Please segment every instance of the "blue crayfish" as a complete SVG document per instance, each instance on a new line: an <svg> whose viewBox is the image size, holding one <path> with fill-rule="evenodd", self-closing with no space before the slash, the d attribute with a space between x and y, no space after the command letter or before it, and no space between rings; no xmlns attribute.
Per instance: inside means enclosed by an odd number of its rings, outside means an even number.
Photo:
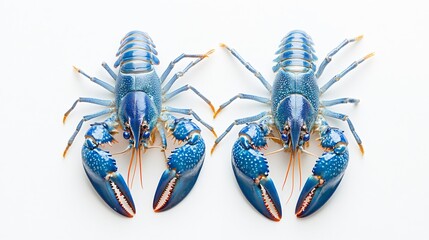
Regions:
<svg viewBox="0 0 429 240"><path fill-rule="evenodd" d="M127 140L129 144L125 151L131 150L132 154L128 170L127 184L130 180L130 173L134 164L134 175L139 165L141 182L141 159L142 151L151 148L157 148L153 144L156 132L160 134L162 144L161 148L164 152L168 144L165 129L170 132L175 139L186 143L173 150L167 161L167 168L162 175L153 200L153 207L155 211L162 211L172 208L184 199L194 186L203 164L205 153L205 144L200 134L200 128L189 119L175 117L170 113L178 113L192 116L216 135L212 127L206 123L194 112L190 109L175 108L163 105L166 101L187 90L191 90L201 98L214 110L211 102L192 86L186 85L173 91L169 91L174 82L213 51L198 55L182 54L171 62L160 78L155 71L154 66L159 64L155 45L147 33L136 31L131 31L122 40L117 54L118 58L113 67L120 67L117 74L105 63L101 64L115 81L115 87L95 77L91 77L80 69L75 68L78 72L114 95L114 100L106 100L94 98L78 98L64 116L64 120L80 101L107 107L102 111L83 117L70 139L64 152L64 156L80 130L84 122L105 115L110 115L105 121L93 123L85 135L85 139L82 150L83 167L92 185L104 201L117 212L128 217L133 217L136 210L130 191L122 176L117 170L116 162L108 151L102 149L103 144L109 144L115 141L113 135L118 132L118 128L123 129L123 138ZM170 80L163 84L177 62L185 58L196 58L184 70L176 73Z"/></svg>
<svg viewBox="0 0 429 240"><path fill-rule="evenodd" d="M271 98L245 94L238 94L220 106L214 116L236 99L246 99L270 105L271 110L252 116L235 120L215 142L212 152L216 146L235 125L247 124L239 133L239 138L234 144L232 150L232 162L233 170L240 188L247 199L261 214L274 221L279 221L282 216L281 204L274 184L268 175L269 171L266 157L259 150L267 145L267 139L272 139L284 146L279 151L290 152L290 159L287 169L285 181L289 172L290 167L294 165L297 154L299 167L301 152L308 153L305 149L309 142L311 133L317 134L324 151L317 161L301 192L295 211L296 217L305 217L313 213L325 204L335 191L342 179L349 160L348 142L342 130L330 126L324 117L328 117L346 121L363 154L362 143L349 117L343 114L331 111L328 107L339 104L350 103L358 103L359 99L341 98L333 100L319 100L320 96L349 72L374 54L372 53L353 63L343 71L335 76L319 89L317 81L332 58L338 51L349 43L359 41L363 36L345 40L327 55L317 70L315 65L316 57L311 37L303 31L295 30L286 35L280 44L273 69L275 76L273 86L234 50L224 44L220 45L225 48L259 79L270 94Z"/></svg>

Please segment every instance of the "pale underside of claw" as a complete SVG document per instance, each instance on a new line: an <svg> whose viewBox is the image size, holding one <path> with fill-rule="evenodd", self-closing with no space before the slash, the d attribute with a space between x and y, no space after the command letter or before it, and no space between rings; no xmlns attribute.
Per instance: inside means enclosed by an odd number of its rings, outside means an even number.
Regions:
<svg viewBox="0 0 429 240"><path fill-rule="evenodd" d="M153 208L155 212L165 211L175 206L181 202L189 193L192 189L196 182L204 162L202 158L195 167L181 174L177 173L175 169L166 169L162 175L160 180L154 197L153 204Z"/></svg>
<svg viewBox="0 0 429 240"><path fill-rule="evenodd" d="M319 187L323 186L324 182L322 178L314 176L311 176L307 181L305 186L298 201L296 208L295 213L297 217L303 217L309 215L308 212L310 205L312 202ZM308 189L312 189L309 192ZM302 195L303 199L300 199Z"/></svg>
<svg viewBox="0 0 429 240"><path fill-rule="evenodd" d="M133 217L136 212L135 206L129 190L126 185L124 180L120 174L115 172L107 175L105 179L100 178L88 170L84 164L85 173L86 172L88 177L94 188L105 202L114 210L119 213L125 216L129 217Z"/></svg>
<svg viewBox="0 0 429 240"><path fill-rule="evenodd" d="M296 216L300 218L309 216L314 213L324 205L328 201L335 191L339 185L342 179L343 175L339 176L336 180L328 183L318 176L312 176L309 177L302 191L296 206L295 212Z"/></svg>
<svg viewBox="0 0 429 240"><path fill-rule="evenodd" d="M266 208L272 217L271 219L278 221L281 219L281 212L277 209L275 204L273 200L267 191L264 186L259 184L260 190L261 188L262 198L263 200Z"/></svg>
<svg viewBox="0 0 429 240"><path fill-rule="evenodd" d="M174 129L171 133L175 140L184 141L185 144L174 149L168 159L167 164L168 168L163 173L157 187L153 202L153 208L155 212L165 211L179 204L190 192L194 186L198 178L200 172L202 168L205 156L205 145L204 141L201 137L199 127L188 119L183 118L179 119L173 118L174 122Z"/></svg>
<svg viewBox="0 0 429 240"><path fill-rule="evenodd" d="M128 216L129 216L133 217L136 212L135 207L134 208L133 204L134 203L130 204L130 200L127 199L124 194L115 182L109 180L110 185L112 189L114 192L116 199L124 211L125 210L128 214Z"/></svg>
<svg viewBox="0 0 429 240"><path fill-rule="evenodd" d="M168 183L161 195L159 199L156 203L153 208L155 212L161 211L166 205L170 199L175 186L178 178L177 177L173 177Z"/></svg>
<svg viewBox="0 0 429 240"><path fill-rule="evenodd" d="M313 173L307 180L302 190L296 206L295 212L297 217L305 217L311 215L324 205L331 197L341 182L348 164L349 154L347 148L347 141L341 130L329 128L323 133L322 146L326 148L325 151L317 161L312 171Z"/></svg>
<svg viewBox="0 0 429 240"><path fill-rule="evenodd" d="M302 204L298 206L298 211L296 211L296 215L299 216L304 213L311 202L314 196L316 189L317 188L313 188L307 195L303 201L303 203Z"/></svg>
<svg viewBox="0 0 429 240"><path fill-rule="evenodd" d="M100 144L95 144L92 140L92 138L88 138L83 146L82 151L83 167L90 181L94 188L100 196L112 209L121 214L128 217L133 217L135 213L135 206L130 191L121 174L117 172L116 162L110 153L99 148Z"/></svg>

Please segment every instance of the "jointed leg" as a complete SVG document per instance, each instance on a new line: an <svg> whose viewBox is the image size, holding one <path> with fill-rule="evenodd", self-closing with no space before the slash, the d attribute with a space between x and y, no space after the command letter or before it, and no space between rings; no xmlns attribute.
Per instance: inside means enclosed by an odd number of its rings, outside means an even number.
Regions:
<svg viewBox="0 0 429 240"><path fill-rule="evenodd" d="M340 104L352 103L356 104L360 102L360 100L359 99L349 98L338 98L340 99L328 100L321 101L321 104L326 107L332 106Z"/></svg>
<svg viewBox="0 0 429 240"><path fill-rule="evenodd" d="M367 59L375 55L373 54L375 53L371 53L362 58L357 61L353 62L352 64L339 74L336 75L324 85L320 88L320 94L322 94L328 90L333 84L337 82L349 72L355 68L361 63Z"/></svg>
<svg viewBox="0 0 429 240"><path fill-rule="evenodd" d="M354 42L356 42L362 39L364 35L360 35L360 36L350 39L345 39L340 45L335 48L328 54L320 65L318 70L316 74L316 78L319 78L322 74L325 68L331 61L333 56L341 49L349 43Z"/></svg>
<svg viewBox="0 0 429 240"><path fill-rule="evenodd" d="M87 74L80 69L74 66L74 69L79 73L83 75L89 79L93 82L99 85L107 90L112 93L114 93L114 87L111 85L95 77L92 77Z"/></svg>
<svg viewBox="0 0 429 240"><path fill-rule="evenodd" d="M94 104L108 107L112 107L114 104L115 103L111 100L105 100L93 98L87 98L79 97L73 104L71 108L65 113L63 119L63 123L65 122L67 117L71 111L75 108L78 102L83 102L90 103Z"/></svg>
<svg viewBox="0 0 429 240"><path fill-rule="evenodd" d="M259 79L266 89L270 92L272 91L272 87L268 81L262 76L263 75L251 66L251 64L247 62L237 53L235 49L230 48L226 45L225 44L221 44L220 46L225 48L230 51L232 55L238 59L243 65Z"/></svg>
<svg viewBox="0 0 429 240"><path fill-rule="evenodd" d="M353 135L356 141L357 142L362 153L363 155L364 151L363 146L362 147L362 142L355 129L351 121L348 116L343 114L334 112L327 109L322 109L322 115L329 117L338 119L343 121L347 121L349 128Z"/></svg>
<svg viewBox="0 0 429 240"><path fill-rule="evenodd" d="M254 74L269 92L271 92L272 88L271 84L266 80L265 79L263 75L259 72L251 65L247 62L240 56L235 49L231 48L226 45L222 43L220 46L225 48L229 50L234 57L236 57L250 72Z"/></svg>
<svg viewBox="0 0 429 240"><path fill-rule="evenodd" d="M217 137L216 132L215 134L214 128L201 119L192 109L180 109L167 106L162 109L164 110L171 113L178 113L187 115L191 115L198 121L208 129Z"/></svg>
<svg viewBox="0 0 429 240"><path fill-rule="evenodd" d="M107 64L108 63L103 62L102 65L112 78L116 81L117 77L117 76L114 72Z"/></svg>
<svg viewBox="0 0 429 240"><path fill-rule="evenodd" d="M234 122L230 124L230 125L215 141L215 143L213 147L212 148L211 152L212 154L214 150L217 145L230 131L235 125L239 125L248 123L259 120L260 119L266 116L271 114L272 113L268 111L264 111L256 115L244 118L234 120Z"/></svg>
<svg viewBox="0 0 429 240"><path fill-rule="evenodd" d="M66 148L63 154L63 158L66 155L67 151L72 144L75 138L79 132L84 122L110 113L112 113L116 110L114 108L110 108L101 111L94 114L84 116L78 124L75 131L72 135L68 141L68 143Z"/></svg>
<svg viewBox="0 0 429 240"><path fill-rule="evenodd" d="M158 133L159 131L160 135L162 144L162 146L165 150L167 146L167 138L165 132L164 127L162 123L163 122L159 122L157 125Z"/></svg>
<svg viewBox="0 0 429 240"><path fill-rule="evenodd" d="M163 100L164 102L181 93L182 92L189 90L191 90L207 103L209 105L213 112L215 112L215 110L211 102L203 95L197 90L194 87L190 86L187 83L187 85L180 87L180 88L173 91L164 95L164 99Z"/></svg>
<svg viewBox="0 0 429 240"><path fill-rule="evenodd" d="M185 58L199 58L198 62L203 59L205 58L215 50L211 50L205 54L198 54L200 55L194 54L182 54L175 59L176 60L171 61L169 65L162 75L161 76L160 81L161 79L161 83L163 83L175 65L177 63L181 60ZM195 65L196 63L192 64Z"/></svg>
<svg viewBox="0 0 429 240"><path fill-rule="evenodd" d="M164 94L169 91L169 90L176 80L184 75L190 68L194 66L206 57L208 56L208 54L212 53L214 51L210 51L205 55L204 55L205 57L202 57L194 61L189 64L181 71L176 73L162 88L162 93Z"/></svg>
<svg viewBox="0 0 429 240"><path fill-rule="evenodd" d="M215 118L218 113L227 106L231 103L238 98L242 99L246 99L256 101L258 102L267 104L271 104L271 100L267 98L253 95L240 93L238 94L220 106L218 110L215 112L214 117Z"/></svg>

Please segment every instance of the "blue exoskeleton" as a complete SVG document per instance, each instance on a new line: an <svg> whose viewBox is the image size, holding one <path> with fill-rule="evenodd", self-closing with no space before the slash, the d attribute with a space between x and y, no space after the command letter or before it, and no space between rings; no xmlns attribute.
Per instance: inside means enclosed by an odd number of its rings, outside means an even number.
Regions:
<svg viewBox="0 0 429 240"><path fill-rule="evenodd" d="M205 153L205 144L200 134L200 128L189 119L175 117L171 113L191 115L202 124L215 134L213 128L202 120L197 114L190 109L182 109L165 106L165 102L184 91L191 90L201 98L214 110L211 102L192 86L186 85L170 92L170 89L174 82L184 74L192 67L208 56L212 51L200 55L182 54L169 64L163 74L159 78L154 68L159 62L153 41L146 33L138 31L131 31L122 40L117 54L118 58L114 65L120 69L117 74L105 63L101 64L115 81L115 87L95 77L91 77L81 70L75 67L78 72L112 93L114 100L108 100L80 97L64 115L64 121L70 112L74 109L78 102L90 103L106 107L106 109L91 115L84 116L69 140L64 155L73 142L84 122L105 115L110 115L105 121L93 123L85 135L85 141L82 148L82 156L84 169L90 181L97 192L108 205L117 212L128 217L133 217L136 212L135 206L129 189L122 176L117 170L116 162L108 151L102 149L102 145L114 142L113 136L120 127L123 131L123 138L129 142L127 150L131 150L132 154L128 172L128 183L134 159L134 172L138 165L141 173L141 157L142 151L151 148L157 131L160 135L162 144L161 149L165 150L167 146L167 141L165 129L171 133L174 138L185 143L173 150L168 158L166 170L162 175L155 194L153 205L154 211L163 211L173 207L186 197L195 184L203 164ZM185 58L196 58L183 71L177 72L168 82L164 83L176 63Z"/></svg>
<svg viewBox="0 0 429 240"><path fill-rule="evenodd" d="M363 153L362 143L354 128L349 116L328 110L330 106L347 103L358 103L358 99L346 98L325 101L318 98L328 89L350 71L374 54L372 53L355 62L342 72L336 75L324 85L319 88L317 81L332 58L339 50L349 43L360 40L362 36L345 40L327 55L317 70L314 63L317 59L311 37L303 31L295 30L286 35L279 45L273 70L276 75L272 85L234 50L224 44L220 45L228 50L251 72L258 78L270 94L270 98L240 93L221 105L214 116L236 99L247 99L266 104L272 109L253 116L235 120L215 142L212 151L215 147L235 125L247 124L239 133L239 138L234 144L232 150L232 162L233 170L240 188L247 199L262 214L273 221L279 221L282 216L281 204L274 184L268 175L269 171L266 157L259 150L267 145L266 139L272 139L283 145L282 151L290 152L291 155L286 175L286 179L292 164L293 167L297 154L299 163L301 153L306 152L305 148L310 139L311 133L317 134L324 152L316 162L311 175L306 182L301 192L296 208L296 217L305 217L313 213L323 206L332 195L341 181L348 163L349 155L347 147L348 142L342 131L328 125L325 117L336 118L347 122L354 137Z"/></svg>

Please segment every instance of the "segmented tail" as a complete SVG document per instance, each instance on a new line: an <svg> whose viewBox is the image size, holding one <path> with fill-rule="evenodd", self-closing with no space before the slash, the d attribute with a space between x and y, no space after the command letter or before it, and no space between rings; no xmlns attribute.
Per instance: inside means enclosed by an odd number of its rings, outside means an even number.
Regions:
<svg viewBox="0 0 429 240"><path fill-rule="evenodd" d="M153 70L153 65L159 65L159 60L156 55L157 55L156 47L152 40L148 34L140 31L131 31L122 39L121 44L116 55L118 58L113 67L120 67L120 71L123 73L141 73L148 72Z"/></svg>
<svg viewBox="0 0 429 240"><path fill-rule="evenodd" d="M273 71L276 72L280 69L283 69L284 71L297 72L306 72L311 69L314 71L316 70L316 66L313 62L317 60L317 58L314 53L313 42L310 36L306 33L302 31L298 30L294 30L287 34L280 43L279 48L276 52L278 56L274 60L277 64L273 67Z"/></svg>

